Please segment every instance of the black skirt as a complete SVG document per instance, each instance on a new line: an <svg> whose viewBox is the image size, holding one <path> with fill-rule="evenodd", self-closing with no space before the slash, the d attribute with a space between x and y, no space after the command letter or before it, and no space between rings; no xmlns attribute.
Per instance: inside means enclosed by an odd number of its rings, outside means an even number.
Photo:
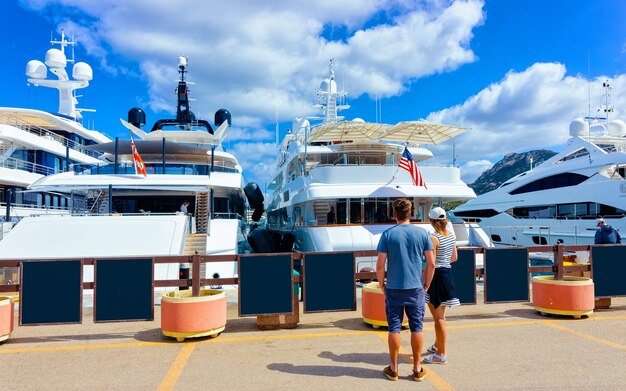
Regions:
<svg viewBox="0 0 626 391"><path fill-rule="evenodd" d="M431 303L436 309L441 305L450 307L460 305L460 302L456 293L452 271L450 268L435 268L435 271L433 279L425 297L426 303Z"/></svg>

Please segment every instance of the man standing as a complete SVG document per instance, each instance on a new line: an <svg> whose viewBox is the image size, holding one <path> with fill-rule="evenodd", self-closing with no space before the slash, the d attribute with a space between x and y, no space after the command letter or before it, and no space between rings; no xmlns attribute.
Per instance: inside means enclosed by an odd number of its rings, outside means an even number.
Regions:
<svg viewBox="0 0 626 391"><path fill-rule="evenodd" d="M402 325L403 313L407 315L411 332L411 344L413 356L413 376L416 381L422 381L427 372L420 366L423 338L423 322L425 303L425 292L429 287L434 274L435 261L432 242L429 235L425 229L410 224L411 209L412 203L406 199L397 199L392 203L393 215L398 224L382 233L378 246L378 257L376 270L378 281L385 295L386 311L389 332L388 337L390 360L390 366L386 367L383 372L385 376L391 380L398 380L398 358L400 347L400 332ZM426 258L426 268L422 273L422 257ZM387 280L385 283L385 263L387 263Z"/></svg>
<svg viewBox="0 0 626 391"><path fill-rule="evenodd" d="M595 234L594 244L621 244L621 237L618 230L615 229L609 225L607 225L604 219L597 219L597 226L598 228Z"/></svg>
<svg viewBox="0 0 626 391"><path fill-rule="evenodd" d="M188 214L188 207L190 204L188 200L184 200L180 207L180 212L185 213L183 214Z"/></svg>

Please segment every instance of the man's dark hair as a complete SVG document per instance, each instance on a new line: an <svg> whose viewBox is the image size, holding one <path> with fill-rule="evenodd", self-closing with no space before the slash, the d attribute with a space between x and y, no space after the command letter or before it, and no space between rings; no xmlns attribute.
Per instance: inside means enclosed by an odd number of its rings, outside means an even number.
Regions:
<svg viewBox="0 0 626 391"><path fill-rule="evenodd" d="M395 200L392 204L393 211L395 216L397 220L405 220L411 215L412 207L412 203L408 199L404 198L400 198Z"/></svg>

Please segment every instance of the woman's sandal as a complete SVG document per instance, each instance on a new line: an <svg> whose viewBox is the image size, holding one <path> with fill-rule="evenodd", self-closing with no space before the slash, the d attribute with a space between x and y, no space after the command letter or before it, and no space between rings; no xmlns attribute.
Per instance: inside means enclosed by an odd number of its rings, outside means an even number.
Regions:
<svg viewBox="0 0 626 391"><path fill-rule="evenodd" d="M448 360L446 356L442 356L436 353L433 353L432 355L423 359L422 362L424 364L447 364L447 360Z"/></svg>
<svg viewBox="0 0 626 391"><path fill-rule="evenodd" d="M435 344L431 345L426 351L427 353L432 354L436 353L437 352L437 348Z"/></svg>

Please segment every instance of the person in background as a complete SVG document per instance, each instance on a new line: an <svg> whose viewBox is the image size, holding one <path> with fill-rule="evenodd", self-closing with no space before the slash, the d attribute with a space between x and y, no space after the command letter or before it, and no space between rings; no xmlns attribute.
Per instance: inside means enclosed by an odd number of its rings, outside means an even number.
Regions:
<svg viewBox="0 0 626 391"><path fill-rule="evenodd" d="M330 210L327 215L327 224L336 224L336 218L333 205L332 207L331 205Z"/></svg>
<svg viewBox="0 0 626 391"><path fill-rule="evenodd" d="M432 354L421 362L431 364L447 364L446 347L446 341L447 335L445 313L446 307L459 306L460 302L456 294L451 268L451 264L457 260L457 251L455 243L455 236L446 228L448 223L445 210L439 207L429 210L429 220L435 231L431 238L435 251L435 273L429 288L426 293L426 302L433 317L435 329L435 343L426 350Z"/></svg>
<svg viewBox="0 0 626 391"><path fill-rule="evenodd" d="M427 373L420 364L423 339L424 295L433 277L435 263L434 259L433 244L426 230L416 225L410 224L411 204L409 200L401 198L394 201L392 205L393 216L398 224L382 232L377 249L378 255L376 270L377 278L385 297L385 304L388 327L388 341L390 360L390 365L383 369L383 374L390 380L398 380L398 358L400 347L400 334L403 316L406 312L411 333L411 345L413 356L413 376L416 381L422 381ZM422 271L422 257L426 258L426 268ZM387 279L385 282L385 263L387 267Z"/></svg>
<svg viewBox="0 0 626 391"><path fill-rule="evenodd" d="M189 204L190 206L190 202L188 200L184 200L181 205L180 208L180 212L182 212L186 214L189 214L188 209Z"/></svg>
<svg viewBox="0 0 626 391"><path fill-rule="evenodd" d="M618 231L609 225L607 225L604 219L601 218L597 220L597 226L598 228L595 234L594 244L621 244L621 236Z"/></svg>

